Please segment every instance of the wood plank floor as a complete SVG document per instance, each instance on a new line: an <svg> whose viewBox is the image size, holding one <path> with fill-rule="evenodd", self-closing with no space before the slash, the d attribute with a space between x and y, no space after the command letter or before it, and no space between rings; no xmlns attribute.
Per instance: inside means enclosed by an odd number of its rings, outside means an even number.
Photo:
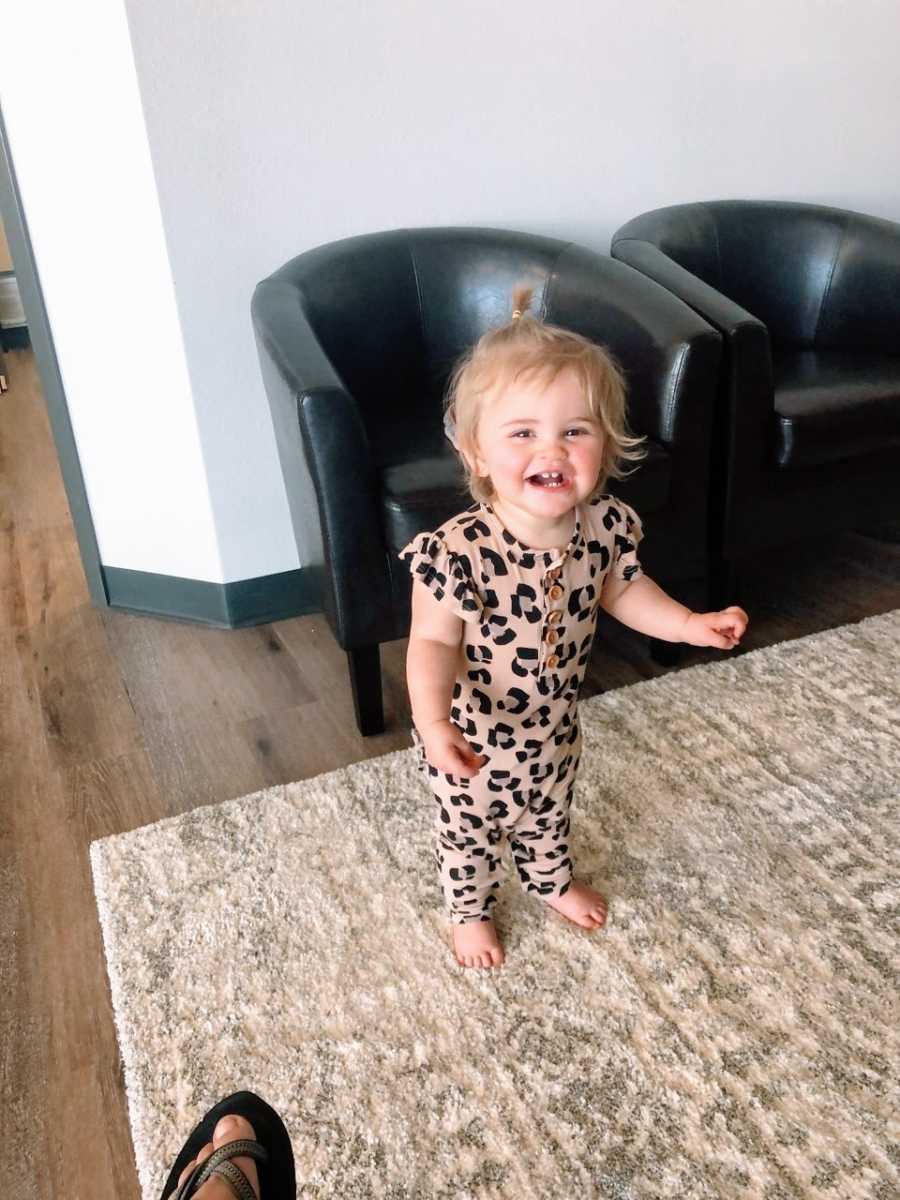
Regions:
<svg viewBox="0 0 900 1200"><path fill-rule="evenodd" d="M188 809L312 775L409 745L402 641L384 648L387 733L365 741L355 733L344 658L321 617L310 616L233 632L92 608L88 597L32 353L15 350L8 355L9 392L0 399L0 1105L0 1173L6 1193L27 1200L90 1196L94 1200L138 1200L122 1078L89 869L88 843ZM878 537L853 533L785 549L745 571L735 602L746 607L752 622L740 653L900 607L900 546L887 530ZM667 672L649 658L647 641L601 614L603 622L585 688L585 697ZM676 670L721 658L721 652L688 648ZM702 600L672 589L679 598L702 608Z"/></svg>

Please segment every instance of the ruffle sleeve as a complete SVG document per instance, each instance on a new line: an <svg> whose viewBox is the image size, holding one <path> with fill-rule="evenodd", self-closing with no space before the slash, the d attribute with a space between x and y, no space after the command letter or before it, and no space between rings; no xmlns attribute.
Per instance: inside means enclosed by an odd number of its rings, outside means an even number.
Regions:
<svg viewBox="0 0 900 1200"><path fill-rule="evenodd" d="M612 494L606 493L591 500L587 509L588 523L589 551L599 556L598 564L604 575L624 581L631 581L644 574L637 552L637 547L644 533L641 519L632 507Z"/></svg>
<svg viewBox="0 0 900 1200"><path fill-rule="evenodd" d="M614 577L621 580L631 581L644 574L637 552L637 547L643 536L643 528L641 519L632 507L617 498L612 497L609 514L618 518L614 527L614 547L612 565Z"/></svg>
<svg viewBox="0 0 900 1200"><path fill-rule="evenodd" d="M438 600L464 621L473 623L481 620L483 607L472 577L472 567L468 554L455 552L447 546L441 534L428 532L417 535L398 555L407 565L414 579L424 584Z"/></svg>

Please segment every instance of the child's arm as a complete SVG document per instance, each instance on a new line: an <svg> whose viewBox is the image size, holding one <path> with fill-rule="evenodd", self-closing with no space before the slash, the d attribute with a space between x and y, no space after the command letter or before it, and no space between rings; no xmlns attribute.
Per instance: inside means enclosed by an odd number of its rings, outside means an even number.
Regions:
<svg viewBox="0 0 900 1200"><path fill-rule="evenodd" d="M459 663L463 621L440 603L422 582L414 581L412 595L412 618L407 657L407 681L414 724L422 740L429 764L446 773L469 777L477 774L482 761L471 749L460 731L450 720L452 694Z"/></svg>
<svg viewBox="0 0 900 1200"><path fill-rule="evenodd" d="M414 581L412 592L412 618L407 657L407 681L414 723L421 734L424 727L437 721L449 719L452 694L458 664L463 625L463 621L439 602L424 584Z"/></svg>
<svg viewBox="0 0 900 1200"><path fill-rule="evenodd" d="M748 623L747 614L736 605L715 613L695 613L669 596L649 577L644 574L629 582L609 575L601 593L599 605L617 620L631 628L661 640L730 649L737 645Z"/></svg>

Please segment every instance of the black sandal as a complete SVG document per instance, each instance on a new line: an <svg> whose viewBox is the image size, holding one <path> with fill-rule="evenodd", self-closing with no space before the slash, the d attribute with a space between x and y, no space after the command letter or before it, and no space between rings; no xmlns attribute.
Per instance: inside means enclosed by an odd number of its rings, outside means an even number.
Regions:
<svg viewBox="0 0 900 1200"><path fill-rule="evenodd" d="M217 1174L229 1184L237 1200L256 1200L256 1194L243 1172L230 1159L239 1156L251 1157L256 1161L260 1188L260 1200L296 1200L296 1185L293 1153L287 1130L275 1110L254 1093L243 1091L223 1099L210 1110L192 1132L175 1161L163 1190L161 1200L188 1200L212 1174ZM229 1115L240 1116L250 1122L257 1140L237 1140L221 1146L204 1162L198 1165L185 1180L181 1188L177 1187L178 1177L205 1144L212 1142L214 1128L222 1118Z"/></svg>

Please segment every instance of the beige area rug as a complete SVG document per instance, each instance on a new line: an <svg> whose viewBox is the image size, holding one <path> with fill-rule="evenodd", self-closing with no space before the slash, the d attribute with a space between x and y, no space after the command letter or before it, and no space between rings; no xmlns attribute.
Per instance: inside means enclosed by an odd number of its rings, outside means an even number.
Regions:
<svg viewBox="0 0 900 1200"><path fill-rule="evenodd" d="M591 937L564 925L508 878L497 913L509 960L497 974L466 972L454 964L443 938L440 899L430 856L431 802L409 750L191 813L93 844L91 855L125 1073L137 1164L146 1199L156 1200L165 1172L196 1118L223 1094L248 1086L281 1110L293 1138L302 1198L672 1198L887 1200L900 1196L900 1014L898 1004L900 610L854 624L612 691L581 705L585 750L577 792L574 844L581 872L610 894L609 930Z"/></svg>

